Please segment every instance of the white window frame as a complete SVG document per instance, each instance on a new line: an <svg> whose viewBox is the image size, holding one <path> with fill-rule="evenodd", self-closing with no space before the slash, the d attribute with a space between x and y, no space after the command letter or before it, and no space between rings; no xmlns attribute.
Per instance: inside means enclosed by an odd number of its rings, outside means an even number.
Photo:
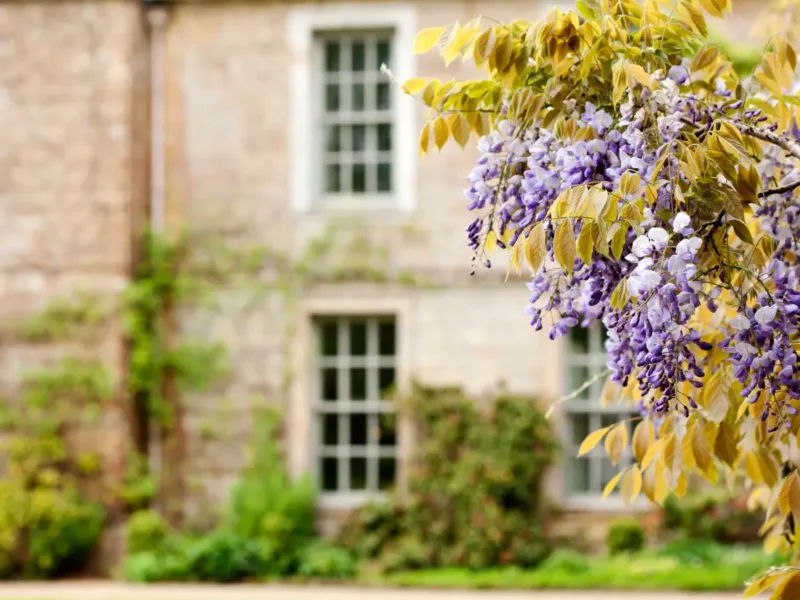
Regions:
<svg viewBox="0 0 800 600"><path fill-rule="evenodd" d="M564 506L569 509L599 511L618 511L624 507L631 508L646 508L647 502L640 497L631 505L625 504L619 495L619 487L605 499L602 498L602 487L595 492L579 493L571 491L569 483L571 462L575 460L589 460L589 487L596 486L602 482L601 460L607 456L601 443L584 457L576 459L581 440L573 440L572 418L578 415L588 415L588 434L602 427L601 421L604 416L617 416L616 422L636 413L635 408L624 404L611 402L604 407L600 402L605 380L601 378L593 383L585 392L589 399L576 398L565 401L561 407L561 425L564 457L562 495ZM602 328L597 324L589 330L588 351L585 355L573 352L568 335L564 339L564 368L565 394L571 393L587 383L587 381L574 381L571 375L573 367L583 367L588 368L589 381L607 368L607 355L605 349ZM616 468L620 471L633 460L629 444L623 455L622 459ZM628 425L632 429L635 423Z"/></svg>
<svg viewBox="0 0 800 600"><path fill-rule="evenodd" d="M391 85L390 92L394 115L392 122L393 131L392 192L373 198L360 196L356 202L330 203L323 201L324 166L322 162L321 125L318 121L315 102L316 37L327 32L362 30L393 30L392 59L394 64L388 65L397 79L401 81L412 76L416 70L416 60L413 54L413 41L417 31L416 7L407 5L382 3L316 3L293 7L288 14L288 32L291 55L291 117L290 121L291 167L291 204L295 212L306 213L318 210L361 210L388 209L411 213L416 206L417 188L417 161L416 142L418 134L416 113L412 98L403 94L399 85Z"/></svg>
<svg viewBox="0 0 800 600"><path fill-rule="evenodd" d="M395 460L393 489L398 485L400 468L400 417L394 403L379 399L380 381L371 381L370 371L374 372L383 367L391 367L394 371L394 385L398 386L399 336L399 320L395 314L370 314L315 315L312 324L314 347L312 358L312 376L311 475L317 483L320 502L325 507L347 508L387 500L390 490L379 490L379 459L390 458ZM367 417L367 439L365 444L355 447L349 440L348 419L337 419L337 443L332 453L324 449L319 417L323 414L345 416L362 413ZM362 457L367 460L366 490L324 490L320 463L322 458L336 458L338 471L338 485L349 488L351 466L348 460ZM367 368L366 400L345 401L349 380L349 370L352 365ZM365 321L367 325L367 350L365 356L353 357L349 351L348 325L350 321ZM326 357L318 353L321 346L319 324L323 321L335 322L337 327L337 355ZM381 446L380 441L372 438L371 430L377 429L379 417L385 414L395 414L395 440L393 446ZM378 326L381 321L391 321L394 326L395 346L393 356L381 356L378 352ZM326 401L322 398L321 371L326 367L335 367L339 372L336 402Z"/></svg>

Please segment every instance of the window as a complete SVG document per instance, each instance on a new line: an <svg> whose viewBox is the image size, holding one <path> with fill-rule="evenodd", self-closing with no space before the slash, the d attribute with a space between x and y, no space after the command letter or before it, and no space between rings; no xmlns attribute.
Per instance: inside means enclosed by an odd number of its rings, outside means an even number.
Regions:
<svg viewBox="0 0 800 600"><path fill-rule="evenodd" d="M396 327L393 319L384 317L369 318L326 318L315 321L316 352L315 357L316 388L314 410L317 481L323 495L366 497L384 493L394 484L397 460L397 421L394 407L386 395L394 385L396 373Z"/></svg>
<svg viewBox="0 0 800 600"><path fill-rule="evenodd" d="M567 499L571 501L589 500L594 501L601 495L605 486L617 473L620 469L633 463L633 458L628 447L617 467L612 465L601 444L585 456L577 457L578 448L585 437L591 432L639 414L626 405L613 403L603 407L600 402L602 391L605 381L600 375L606 368L607 359L604 346L605 332L601 326L589 329L575 328L570 330L567 340L566 373L568 390L576 390L595 378L599 378L576 397L564 403L567 463L565 469L565 489Z"/></svg>
<svg viewBox="0 0 800 600"><path fill-rule="evenodd" d="M318 36L319 76L318 97L323 99L320 108L321 128L319 142L322 157L323 201L368 199L376 199L391 194L394 187L393 176L393 102L389 79L380 72L381 65L392 63L392 33L350 33Z"/></svg>
<svg viewBox="0 0 800 600"><path fill-rule="evenodd" d="M418 30L416 6L374 1L353 3L307 2L289 9L287 26L291 55L291 121L287 125L291 147L291 203L296 212L347 209L414 210L417 193L418 132L421 125L418 105L380 71L381 64L386 62L396 79L402 81L418 73L412 44Z"/></svg>

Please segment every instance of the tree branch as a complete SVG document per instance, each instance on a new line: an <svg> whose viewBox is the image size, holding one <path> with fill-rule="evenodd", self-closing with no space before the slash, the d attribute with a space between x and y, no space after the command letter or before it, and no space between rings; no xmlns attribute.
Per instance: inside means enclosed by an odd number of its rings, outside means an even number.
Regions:
<svg viewBox="0 0 800 600"><path fill-rule="evenodd" d="M769 189L763 191L758 193L758 198L763 198L773 194L783 194L794 190L800 187L800 179L798 181L773 188Z"/></svg>

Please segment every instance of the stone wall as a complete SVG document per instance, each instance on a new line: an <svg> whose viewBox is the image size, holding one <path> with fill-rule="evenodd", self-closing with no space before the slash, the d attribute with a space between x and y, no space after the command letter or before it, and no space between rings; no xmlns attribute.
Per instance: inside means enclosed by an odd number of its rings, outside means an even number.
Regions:
<svg viewBox="0 0 800 600"><path fill-rule="evenodd" d="M142 120L140 91L143 33L136 4L122 0L95 2L75 0L55 3L38 1L0 3L0 125L4 134L0 152L0 327L6 332L55 300L81 291L116 299L130 277L133 225L142 221L144 161L137 122ZM0 345L0 385L4 398L11 398L24 372L54 363L60 357L92 354L105 360L118 382L124 365L124 350L120 322L113 317L91 344L72 343L39 345L5 335ZM87 442L94 450L102 449L103 471L108 483L119 480L124 468L127 428L121 397L103 414L102 438Z"/></svg>

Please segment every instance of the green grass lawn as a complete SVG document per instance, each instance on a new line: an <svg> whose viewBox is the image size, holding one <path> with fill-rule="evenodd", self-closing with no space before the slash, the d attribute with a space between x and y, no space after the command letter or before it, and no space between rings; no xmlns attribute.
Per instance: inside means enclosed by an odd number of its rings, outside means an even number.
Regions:
<svg viewBox="0 0 800 600"><path fill-rule="evenodd" d="M712 591L742 590L746 581L766 569L782 562L780 557L765 555L760 547L722 547L695 542L690 544L682 543L630 556L588 558L569 551L557 552L536 569L500 568L477 571L466 569L443 569L402 572L384 576L386 584L405 587L491 589L560 589Z"/></svg>

